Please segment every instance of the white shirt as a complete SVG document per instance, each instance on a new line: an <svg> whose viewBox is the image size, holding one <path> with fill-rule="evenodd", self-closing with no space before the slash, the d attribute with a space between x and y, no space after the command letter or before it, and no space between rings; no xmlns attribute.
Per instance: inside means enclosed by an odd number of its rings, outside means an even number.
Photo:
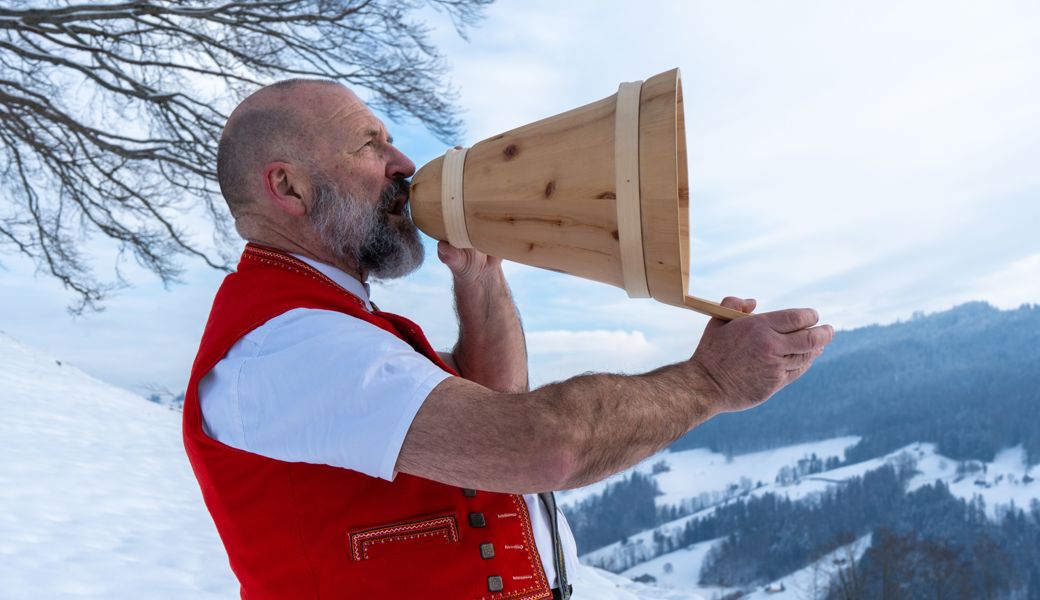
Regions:
<svg viewBox="0 0 1040 600"><path fill-rule="evenodd" d="M434 387L450 376L400 338L365 321L336 311L300 308L278 315L242 337L200 382L199 395L205 434L227 445L278 460L332 465L391 481L396 475L394 468L407 431L422 404ZM535 542L551 587L557 588L548 513L536 494L524 496L531 518ZM362 300L368 310L372 310L366 286L345 272L302 256L296 256ZM558 525L569 574L578 564L575 541L561 511Z"/></svg>

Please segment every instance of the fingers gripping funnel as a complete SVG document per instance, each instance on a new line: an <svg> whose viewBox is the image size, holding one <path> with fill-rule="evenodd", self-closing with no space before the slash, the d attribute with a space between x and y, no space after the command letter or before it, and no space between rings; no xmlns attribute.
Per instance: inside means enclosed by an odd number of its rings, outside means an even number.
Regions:
<svg viewBox="0 0 1040 600"><path fill-rule="evenodd" d="M467 149L453 150L423 166L412 179L411 210L416 225L428 235L458 247L473 247L488 254L621 287L632 297L653 297L659 301L730 320L745 314L687 294L689 267L689 203L681 84L678 68L640 82L621 84L617 93L600 101L488 138Z"/></svg>

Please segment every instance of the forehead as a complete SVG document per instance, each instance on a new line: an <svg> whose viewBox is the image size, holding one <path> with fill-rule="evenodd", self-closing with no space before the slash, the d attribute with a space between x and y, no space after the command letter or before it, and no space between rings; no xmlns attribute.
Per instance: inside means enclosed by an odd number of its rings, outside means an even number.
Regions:
<svg viewBox="0 0 1040 600"><path fill-rule="evenodd" d="M355 138L385 135L386 131L385 126L357 96L341 87L329 98L320 112L319 123L321 127L335 131L340 135L345 134Z"/></svg>

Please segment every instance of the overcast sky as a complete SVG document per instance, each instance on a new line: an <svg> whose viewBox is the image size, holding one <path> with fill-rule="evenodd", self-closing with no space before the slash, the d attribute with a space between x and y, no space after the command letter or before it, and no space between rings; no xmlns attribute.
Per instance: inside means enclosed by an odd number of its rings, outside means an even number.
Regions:
<svg viewBox="0 0 1040 600"><path fill-rule="evenodd" d="M682 70L691 186L692 294L715 299L730 294L758 298L761 310L813 305L828 323L845 328L909 318L914 311L939 311L969 300L984 300L1006 309L1040 301L1040 5L1031 1L719 2L499 1L466 43L441 21L435 37L446 53L467 125L466 144L613 94L619 82L643 79L676 66ZM72 318L64 310L72 298L50 279L34 276L31 264L5 255L0 273L0 330L110 381L141 392L150 385L181 391L220 275L191 264L183 284L166 290L151 277L134 275L135 286L110 299L105 312ZM628 298L620 289L517 265L506 266L527 330L534 382L542 383L589 370L640 371L688 357L706 319L680 309ZM426 266L408 279L374 287L373 300L421 323L437 347L450 347L455 335L448 274L431 250ZM400 147L420 165L444 152L444 147L414 123L388 123Z"/></svg>

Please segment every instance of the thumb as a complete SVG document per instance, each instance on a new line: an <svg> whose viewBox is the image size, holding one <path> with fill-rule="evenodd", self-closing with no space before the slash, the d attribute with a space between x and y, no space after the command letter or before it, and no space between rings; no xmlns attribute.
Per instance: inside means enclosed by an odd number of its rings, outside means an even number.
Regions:
<svg viewBox="0 0 1040 600"><path fill-rule="evenodd" d="M724 307L747 313L751 313L757 305L757 301L754 299L743 299L731 296L728 296L721 301L720 305Z"/></svg>
<svg viewBox="0 0 1040 600"><path fill-rule="evenodd" d="M461 260L461 252L445 241L439 241L437 250L439 260L451 269L456 269L460 266Z"/></svg>
<svg viewBox="0 0 1040 600"><path fill-rule="evenodd" d="M722 307L731 309L750 314L757 307L757 301L754 299L744 299L731 296L727 296L719 303ZM728 321L716 318L712 318L709 322L708 327L713 328L724 326Z"/></svg>

